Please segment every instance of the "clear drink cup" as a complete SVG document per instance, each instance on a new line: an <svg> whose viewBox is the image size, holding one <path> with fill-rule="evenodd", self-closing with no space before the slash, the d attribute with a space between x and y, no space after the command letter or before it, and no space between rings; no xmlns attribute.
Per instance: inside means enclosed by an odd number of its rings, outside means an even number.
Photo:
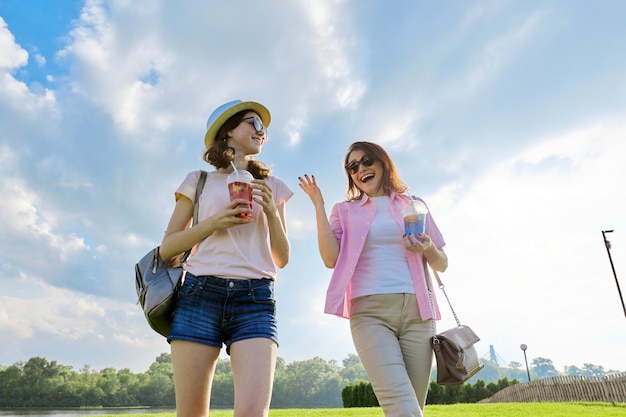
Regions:
<svg viewBox="0 0 626 417"><path fill-rule="evenodd" d="M242 204L237 207L244 207L252 209L252 184L253 176L247 170L235 170L227 177L227 183L231 202L236 199L244 199L250 202L246 205ZM240 217L250 219L252 218L252 212L248 213L242 213L237 216Z"/></svg>
<svg viewBox="0 0 626 417"><path fill-rule="evenodd" d="M402 212L404 219L405 235L409 236L409 235L421 242L424 242L417 235L425 233L425 221L428 210L423 202L417 199L411 198L410 202L402 208Z"/></svg>

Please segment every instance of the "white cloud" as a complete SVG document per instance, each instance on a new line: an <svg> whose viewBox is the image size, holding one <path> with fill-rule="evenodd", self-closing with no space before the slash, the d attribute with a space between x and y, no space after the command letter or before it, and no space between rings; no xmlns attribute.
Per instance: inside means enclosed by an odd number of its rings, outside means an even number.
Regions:
<svg viewBox="0 0 626 417"><path fill-rule="evenodd" d="M302 2L301 5L306 9L316 36L313 40L313 46L317 54L319 67L327 81L327 87L329 91L335 91L334 98L337 105L341 108L356 108L366 89L366 85L360 78L353 63L357 40L349 35L349 31L346 27L350 22L341 11L345 6L342 2L332 1L330 2Z"/></svg>
<svg viewBox="0 0 626 417"><path fill-rule="evenodd" d="M49 218L37 208L37 195L28 189L27 182L20 178L4 176L0 180L0 192L4 197L0 203L0 215L6 223L6 228L4 229L5 237L11 236L15 241L29 241L33 245L38 246L43 245L48 246L51 251L56 253L61 262L66 262L79 253L90 249L85 244L83 239L71 233L66 235L55 229L55 213ZM16 250L3 245L4 253L16 255Z"/></svg>
<svg viewBox="0 0 626 417"><path fill-rule="evenodd" d="M600 344L610 356L617 354L616 348L595 339L577 341L577 349L562 351L559 344L576 331L580 323L592 316L599 318L595 322L600 339L610 338L611 328L618 319L611 280L599 231L609 226L626 230L626 226L620 214L624 208L620 192L620 178L626 178L626 168L618 155L626 155L626 126L622 121L608 120L589 126L585 126L548 137L517 155L511 155L500 164L487 169L480 178L466 183L450 184L428 199L444 229L450 261L450 269L444 276L460 316L483 332L484 343L490 343L509 360L514 360L517 345L507 346L505 341L520 343L530 339L537 355L550 358L560 366L577 364L580 357L591 357ZM619 262L626 266L626 258L619 254ZM619 361L613 361L609 366L620 368ZM540 323L560 323L546 326Z"/></svg>
<svg viewBox="0 0 626 417"><path fill-rule="evenodd" d="M0 16L0 70L7 70L11 71L26 65L28 61L28 52L15 43L15 38L8 28L6 23Z"/></svg>
<svg viewBox="0 0 626 417"><path fill-rule="evenodd" d="M58 55L64 59L72 59L72 67L77 76L73 86L75 91L88 97L111 114L117 128L127 134L134 134L147 126L169 126L168 118L157 117L144 109L152 107L150 103L155 99L153 86L144 80L149 73L159 73L168 62L168 53L161 46L156 38L148 34L133 41L129 42L125 34L107 12L112 9L98 1L88 1L82 11L80 18L72 32L72 42ZM136 8L130 3L119 3L111 6L113 10L121 8L120 12L133 14L139 19L143 18L149 10Z"/></svg>
<svg viewBox="0 0 626 417"><path fill-rule="evenodd" d="M18 285L30 287L30 296L26 298L3 297L2 314L6 319L1 325L2 331L13 338L22 339L29 339L37 335L38 337L44 335L55 338L66 338L70 340L79 340L92 334L106 311L92 300L88 301L83 297L75 297L70 291L58 289L37 280L22 276Z"/></svg>
<svg viewBox="0 0 626 417"><path fill-rule="evenodd" d="M115 366L121 368L128 367L137 372L143 372L159 353L167 350L167 346L153 343L159 338L153 338L143 318L141 311L136 305L114 302L106 298L90 296L51 286L39 280L23 276L17 281L0 279L0 293L14 295L0 296L0 331L13 341L10 351L17 355L26 355L22 359L34 356L41 356L75 366L84 363L101 367ZM115 360L120 362L116 365L111 365L111 357L101 362L100 357L94 358L91 350L80 347L92 346L99 351L104 345L109 352L118 352L125 347L132 346L141 348L136 355L128 351ZM41 353L38 340L45 340L46 351Z"/></svg>
<svg viewBox="0 0 626 417"><path fill-rule="evenodd" d="M36 54L34 58L38 66L42 67L45 66L46 62L46 58L43 56L39 54Z"/></svg>
<svg viewBox="0 0 626 417"><path fill-rule="evenodd" d="M22 110L26 109L35 111L41 108L51 107L55 100L55 96L53 92L49 90L44 90L44 95L36 95L29 91L28 87L22 82L16 79L13 75L16 70L27 65L29 56L28 52L15 42L15 38L7 26L6 22L0 16L0 105L4 105L16 110Z"/></svg>

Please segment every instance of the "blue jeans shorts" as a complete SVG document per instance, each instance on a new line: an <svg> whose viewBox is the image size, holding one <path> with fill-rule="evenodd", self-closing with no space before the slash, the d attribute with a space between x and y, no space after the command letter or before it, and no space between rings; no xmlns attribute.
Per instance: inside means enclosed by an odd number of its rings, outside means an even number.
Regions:
<svg viewBox="0 0 626 417"><path fill-rule="evenodd" d="M219 278L214 276L195 276L187 272L183 285L179 292L176 306L173 313L172 326L167 341L182 340L200 343L219 348L224 344L229 355L231 344L238 341L255 338L267 338L273 340L278 346L276 311L276 305L274 297L274 281L268 278L244 280Z"/></svg>

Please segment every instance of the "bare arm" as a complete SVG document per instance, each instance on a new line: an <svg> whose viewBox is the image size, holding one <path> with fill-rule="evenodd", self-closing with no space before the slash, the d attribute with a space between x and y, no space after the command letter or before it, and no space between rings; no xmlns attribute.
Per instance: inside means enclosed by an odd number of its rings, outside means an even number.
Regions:
<svg viewBox="0 0 626 417"><path fill-rule="evenodd" d="M299 177L299 184L301 188L310 198L314 206L315 210L318 238L318 248L322 259L326 267L334 269L339 253L340 246L330 226L326 212L325 205L321 191L316 183L315 176L306 174L304 177Z"/></svg>
<svg viewBox="0 0 626 417"><path fill-rule="evenodd" d="M273 192L268 183L264 180L253 180L253 195L254 201L261 205L266 216L269 230L270 248L273 260L278 268L282 268L288 264L290 253L290 244L288 239L286 223L286 203L284 202L276 206L273 196Z"/></svg>
<svg viewBox="0 0 626 417"><path fill-rule="evenodd" d="M448 260L447 255L443 249L444 248L438 248L431 244L431 248L424 252L427 260L432 269L438 272L444 272L447 268L448 264Z"/></svg>
<svg viewBox="0 0 626 417"><path fill-rule="evenodd" d="M276 216L268 217L268 221L270 240L270 247L273 259L277 267L282 268L288 264L290 253L290 244L288 240L285 217L286 205L284 202L277 207Z"/></svg>

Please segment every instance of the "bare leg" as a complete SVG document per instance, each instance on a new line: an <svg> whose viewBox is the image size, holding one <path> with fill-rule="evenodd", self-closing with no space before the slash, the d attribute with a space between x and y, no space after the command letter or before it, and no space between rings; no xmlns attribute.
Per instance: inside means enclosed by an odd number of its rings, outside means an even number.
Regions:
<svg viewBox="0 0 626 417"><path fill-rule="evenodd" d="M173 365L176 402L176 417L208 417L210 404L210 393L217 361L220 352L219 348L209 346L193 342L174 340L171 344L172 365Z"/></svg>
<svg viewBox="0 0 626 417"><path fill-rule="evenodd" d="M274 341L264 338L255 338L236 342L231 345L230 351L235 393L234 417L267 417L269 412L276 360L277 347Z"/></svg>

